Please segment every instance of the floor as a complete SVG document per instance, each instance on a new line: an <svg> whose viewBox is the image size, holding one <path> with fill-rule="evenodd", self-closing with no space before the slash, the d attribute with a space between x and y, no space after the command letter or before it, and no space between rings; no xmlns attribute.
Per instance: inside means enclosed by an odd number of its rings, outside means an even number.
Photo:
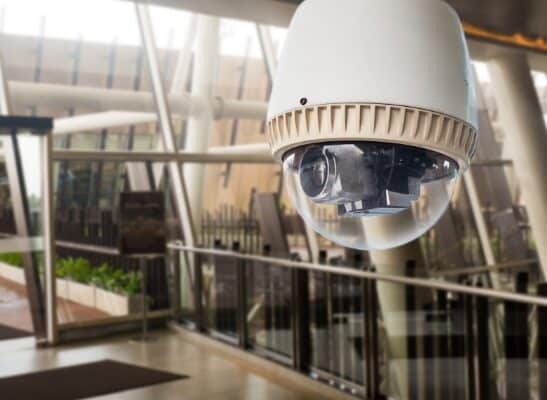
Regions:
<svg viewBox="0 0 547 400"><path fill-rule="evenodd" d="M153 333L159 340L148 344L136 344L129 341L130 337L123 336L113 339L47 349L34 349L32 342L24 339L18 341L18 346L0 346L0 377L8 376L45 369L106 359L112 359L188 375L190 379L99 397L100 399L133 400L161 400L165 399L190 400L202 399L215 400L258 400L262 399L275 400L281 399L296 400L312 399L317 400L338 398L349 399L347 395L339 394L333 389L291 372L278 372L283 368L273 365L266 369L263 364L256 364L228 354L237 350L218 348L226 345L211 345L196 338L196 334L188 334L167 330Z"/></svg>
<svg viewBox="0 0 547 400"><path fill-rule="evenodd" d="M12 327L25 331L32 332L32 324L29 306L26 296L26 288L23 286L4 279L0 278L0 324Z"/></svg>
<svg viewBox="0 0 547 400"><path fill-rule="evenodd" d="M26 331L31 332L33 331L29 305L27 299L25 286L0 278L0 324ZM105 318L109 315L93 308L88 307L63 299L58 299L58 315L60 323L67 322L85 321Z"/></svg>

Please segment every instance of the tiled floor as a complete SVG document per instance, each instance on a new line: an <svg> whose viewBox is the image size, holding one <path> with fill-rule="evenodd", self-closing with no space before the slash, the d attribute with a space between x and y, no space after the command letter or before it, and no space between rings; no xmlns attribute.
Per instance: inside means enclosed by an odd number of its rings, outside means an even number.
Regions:
<svg viewBox="0 0 547 400"><path fill-rule="evenodd" d="M23 286L0 278L0 324L26 331L32 332L32 325L28 302L26 296L26 288Z"/></svg>
<svg viewBox="0 0 547 400"><path fill-rule="evenodd" d="M262 365L257 367L255 363L227 355L231 350L224 351L193 339L191 334L169 331L155 333L159 340L145 345L132 343L126 337L47 349L34 349L27 344L20 346L18 350L3 350L0 346L0 377L14 375L44 369L105 359L112 359L188 375L190 379L103 396L100 399L132 400L141 399L152 400L175 399L194 400L198 399L219 400L243 399L255 400L266 399L270 400L285 399L293 400L308 399L320 400L334 398L349 399L326 386L299 376L288 378L286 373L279 373L280 367L274 366L269 370ZM58 389L62 390L62 382Z"/></svg>

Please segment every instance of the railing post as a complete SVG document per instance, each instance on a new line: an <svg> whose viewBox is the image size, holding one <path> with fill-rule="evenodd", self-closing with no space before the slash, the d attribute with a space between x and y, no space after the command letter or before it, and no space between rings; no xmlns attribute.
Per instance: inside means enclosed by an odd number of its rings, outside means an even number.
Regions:
<svg viewBox="0 0 547 400"><path fill-rule="evenodd" d="M417 351L418 345L417 341L416 310L416 287L409 285L405 287L406 303L406 327L407 355L407 362L408 400L417 400L419 393L418 364L418 356ZM407 261L407 276L414 276L416 265L414 261Z"/></svg>
<svg viewBox="0 0 547 400"><path fill-rule="evenodd" d="M327 310L328 306L327 301L327 284L326 273L318 272L310 272L314 280L314 311L313 318L315 322L316 331L313 340L313 353L314 367L327 371L329 366L330 352L328 334L321 335L320 332L321 328L328 332L328 321ZM327 260L327 252L324 250L320 250L318 259L320 264L326 264Z"/></svg>
<svg viewBox="0 0 547 400"><path fill-rule="evenodd" d="M244 349L248 347L248 339L247 310L247 294L246 269L245 260L236 259L237 293L238 300L237 301L237 323L238 345ZM232 244L232 249L235 253L240 251L240 243L236 241Z"/></svg>
<svg viewBox="0 0 547 400"><path fill-rule="evenodd" d="M292 318L293 356L293 367L297 370L303 372L309 372L311 360L310 356L311 354L310 322L309 307L308 271L300 269L291 269Z"/></svg>
<svg viewBox="0 0 547 400"><path fill-rule="evenodd" d="M547 379L544 378L547 377L547 307L537 306L536 316L537 314L538 354L538 376L540 377L539 381L538 400L547 400ZM547 283L540 283L537 287L537 292L538 296L547 297Z"/></svg>
<svg viewBox="0 0 547 400"><path fill-rule="evenodd" d="M506 382L506 394L508 399L519 398L529 398L530 391L529 380L529 366L528 355L529 351L528 332L528 306L525 304L507 301L504 303L505 309L505 330ZM516 289L517 293L525 293L527 288L527 277L526 273L519 273L517 276Z"/></svg>
<svg viewBox="0 0 547 400"><path fill-rule="evenodd" d="M196 330L199 332L205 332L206 328L205 314L203 304L203 285L202 264L203 256L199 253L194 253L194 259L195 291L194 295L195 311L195 316Z"/></svg>
<svg viewBox="0 0 547 400"><path fill-rule="evenodd" d="M436 364L438 370L437 375L438 379L437 383L439 387L440 398L445 399L450 399L449 375L450 371L448 364L449 352L449 331L448 327L449 321L449 317L447 303L447 295L446 291L438 291L436 301L436 310L439 326L436 343L437 349L436 353L439 361Z"/></svg>
<svg viewBox="0 0 547 400"><path fill-rule="evenodd" d="M450 356L451 368L451 390L453 399L465 399L465 384L466 380L465 369L465 323L463 299L458 295L457 299L450 301L450 308L451 321L450 328L450 344L451 352Z"/></svg>
<svg viewBox="0 0 547 400"><path fill-rule="evenodd" d="M423 306L423 310L426 316L425 323L423 341L423 357L424 363L423 367L424 383L424 400L434 400L436 395L435 368L434 364L435 360L435 340L436 330L435 330L437 322L434 311L434 303L428 303Z"/></svg>
<svg viewBox="0 0 547 400"><path fill-rule="evenodd" d="M264 281L264 293L265 315L266 344L267 349L271 350L275 349L276 342L275 341L275 334L271 331L275 329L274 318L274 304L272 290L271 267L267 264L263 264ZM271 253L271 246L268 244L264 244L262 251L264 256L268 257Z"/></svg>
<svg viewBox="0 0 547 400"><path fill-rule="evenodd" d="M489 317L489 302L487 298L480 296L476 298L477 338L477 365L478 377L477 381L478 387L478 400L490 400L491 385L490 384L490 373L489 350L489 331L488 327Z"/></svg>
<svg viewBox="0 0 547 400"><path fill-rule="evenodd" d="M173 319L178 322L181 317L182 313L182 309L181 282L180 264L181 264L180 250L174 249L169 249L169 257L171 268L172 278L171 293L172 291L171 300L171 307L173 314Z"/></svg>
<svg viewBox="0 0 547 400"><path fill-rule="evenodd" d="M472 400L476 398L476 391L475 346L474 323L474 309L475 305L473 296L469 295L465 295L464 298L465 326L465 339L466 375L466 400Z"/></svg>

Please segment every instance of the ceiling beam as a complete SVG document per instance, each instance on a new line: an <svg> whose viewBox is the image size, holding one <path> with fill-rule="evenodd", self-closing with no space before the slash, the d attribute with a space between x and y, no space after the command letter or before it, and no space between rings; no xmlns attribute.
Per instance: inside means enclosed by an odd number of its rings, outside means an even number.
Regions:
<svg viewBox="0 0 547 400"><path fill-rule="evenodd" d="M284 26L288 26L296 8L295 4L269 0L135 0L139 2L174 8L182 9L198 13L207 14L220 17L245 20L254 21L265 25Z"/></svg>

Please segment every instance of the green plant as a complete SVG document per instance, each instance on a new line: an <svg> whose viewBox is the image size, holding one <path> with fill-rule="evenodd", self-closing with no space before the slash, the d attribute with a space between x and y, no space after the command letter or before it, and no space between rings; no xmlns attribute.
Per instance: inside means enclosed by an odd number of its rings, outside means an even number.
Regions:
<svg viewBox="0 0 547 400"><path fill-rule="evenodd" d="M125 275L122 290L127 296L131 296L136 294L140 292L142 281L142 274L139 272L130 272Z"/></svg>
<svg viewBox="0 0 547 400"><path fill-rule="evenodd" d="M2 253L4 254L0 254L0 262L1 262L17 267L22 267L23 265L23 258L21 253Z"/></svg>
<svg viewBox="0 0 547 400"><path fill-rule="evenodd" d="M85 284L92 285L105 290L130 296L134 295L139 292L142 281L142 274L137 272L129 272L127 273L120 269L115 269L105 263L99 266L93 267L88 260L81 258L62 258L57 261L56 266L56 277L70 279Z"/></svg>
<svg viewBox="0 0 547 400"><path fill-rule="evenodd" d="M68 258L59 259L56 263L56 274L58 277L70 279L80 283L88 283L91 281L92 273L92 269L91 265L89 261L81 257L75 259L70 257Z"/></svg>

